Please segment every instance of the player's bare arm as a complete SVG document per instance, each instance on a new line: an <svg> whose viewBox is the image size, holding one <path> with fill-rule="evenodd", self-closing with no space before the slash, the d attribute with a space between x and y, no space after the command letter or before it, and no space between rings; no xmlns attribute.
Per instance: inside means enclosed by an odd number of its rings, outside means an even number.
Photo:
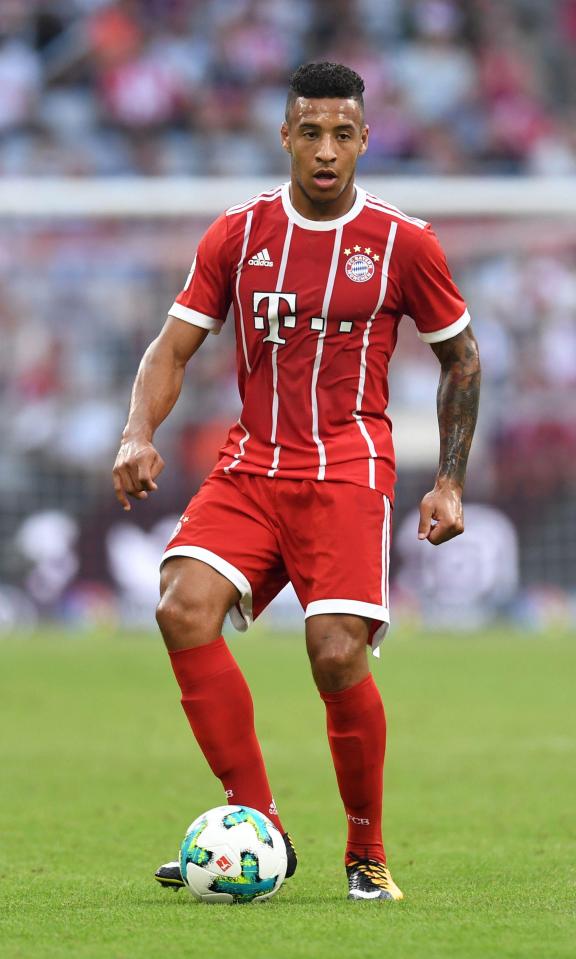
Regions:
<svg viewBox="0 0 576 959"><path fill-rule="evenodd" d="M143 357L133 386L129 414L113 470L113 479L116 496L125 510L131 509L128 497L144 499L157 488L156 479L164 467L164 462L153 444L154 433L172 409L179 396L187 363L206 337L209 331L169 316L159 336L150 344Z"/></svg>
<svg viewBox="0 0 576 959"><path fill-rule="evenodd" d="M439 467L434 489L425 495L420 506L419 539L428 539L433 545L438 545L462 533L464 529L462 496L469 453L477 419L481 374L478 346L470 325L457 335L440 343L431 345L441 364L441 373L437 396L437 409L440 438L440 452Z"/></svg>

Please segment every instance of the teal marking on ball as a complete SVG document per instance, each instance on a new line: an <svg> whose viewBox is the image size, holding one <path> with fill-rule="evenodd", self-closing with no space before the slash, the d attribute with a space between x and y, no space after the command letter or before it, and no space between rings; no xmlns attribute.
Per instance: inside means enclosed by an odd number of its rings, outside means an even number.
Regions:
<svg viewBox="0 0 576 959"><path fill-rule="evenodd" d="M222 893L227 893L233 896L236 902L248 902L273 890L278 879L278 875L264 880L260 878L258 869L259 865L257 857L252 852L244 852L241 857L241 874L237 877L216 877L210 886L211 891Z"/></svg>
<svg viewBox="0 0 576 959"><path fill-rule="evenodd" d="M180 851L180 868L182 876L186 878L186 867L188 863L193 863L199 866L207 866L213 857L213 853L202 846L197 841L206 828L208 824L207 820L203 819L196 827L187 834L183 841Z"/></svg>
<svg viewBox="0 0 576 959"><path fill-rule="evenodd" d="M227 830L243 823L249 823L254 829L259 840L260 841L272 847L273 845L273 840L270 834L266 817L256 810L246 807L242 807L238 810L230 813L225 816L222 821L223 825Z"/></svg>

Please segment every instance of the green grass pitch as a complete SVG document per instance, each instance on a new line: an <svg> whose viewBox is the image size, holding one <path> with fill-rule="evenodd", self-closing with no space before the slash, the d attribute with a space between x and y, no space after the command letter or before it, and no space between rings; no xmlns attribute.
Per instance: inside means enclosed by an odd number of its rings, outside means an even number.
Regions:
<svg viewBox="0 0 576 959"><path fill-rule="evenodd" d="M496 630L476 637L423 637L394 630L374 668L388 712L389 744L386 770L385 836L392 873L407 897L403 903L347 903L342 857L345 826L325 738L323 707L313 688L300 636L275 636L262 627L232 644L254 691L258 728L280 812L297 843L300 869L272 902L247 906L202 906L185 892L161 891L151 878L158 863L174 857L186 827L202 810L222 803L222 795L189 733L160 640L134 636L73 638L52 633L0 642L0 956L4 959L146 959L159 956L258 959L382 959L570 958L575 955L576 752L575 697L576 637L547 635L527 637Z"/></svg>

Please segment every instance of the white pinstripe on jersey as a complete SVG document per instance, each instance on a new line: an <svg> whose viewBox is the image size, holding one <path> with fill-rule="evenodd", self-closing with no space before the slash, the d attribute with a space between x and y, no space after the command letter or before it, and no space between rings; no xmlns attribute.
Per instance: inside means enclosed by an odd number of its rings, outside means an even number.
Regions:
<svg viewBox="0 0 576 959"><path fill-rule="evenodd" d="M274 343L272 351L273 394L272 407L272 421L271 442L275 447L273 459L271 467L268 471L268 476L273 477L278 469L281 446L276 444L276 438L278 418L279 401L278 390L278 371L277 358L278 344ZM293 230L293 225L291 221L288 221L276 287L276 292L281 292L283 284Z"/></svg>
<svg viewBox="0 0 576 959"><path fill-rule="evenodd" d="M355 419L368 447L369 455L368 467L369 471L369 487L375 489L375 462L377 454L373 441L362 418L361 412L367 368L367 354L370 331L374 320L382 306L386 295L388 278L388 270L398 224L391 222L382 268L380 292L377 304L366 325L363 336L363 344L361 356L358 388L356 402L356 407L352 414Z"/></svg>
<svg viewBox="0 0 576 959"><path fill-rule="evenodd" d="M241 204L239 204L230 208L226 211L226 216L233 215L244 212L260 202L270 202L281 196L282 187L277 187L272 191L268 191L255 196Z"/></svg>
<svg viewBox="0 0 576 959"><path fill-rule="evenodd" d="M422 229L429 225L427 221L415 217L411 217L392 205L371 194L367 194L366 204L369 208L387 215L404 221L412 224Z"/></svg>
<svg viewBox="0 0 576 959"><path fill-rule="evenodd" d="M251 368L248 357L246 337L241 299L240 296L240 282L241 274L246 255L252 223L253 213L251 209L247 214L241 255L237 266L235 287L236 291L236 298L238 306L241 334L243 351L247 372L251 373Z"/></svg>
<svg viewBox="0 0 576 959"><path fill-rule="evenodd" d="M242 456L244 456L246 444L250 437L250 433L239 418L238 423L244 431L245 434L239 442L239 452L235 456L233 461L223 469L227 473L238 465Z"/></svg>
<svg viewBox="0 0 576 959"><path fill-rule="evenodd" d="M388 594L389 588L389 564L390 542L390 527L391 511L390 502L387 496L383 494L384 508L384 515L382 541L382 571L381 576L382 604L387 610L389 607L389 598Z"/></svg>
<svg viewBox="0 0 576 959"><path fill-rule="evenodd" d="M326 458L325 447L319 435L318 419L317 383L322 357L324 338L326 334L328 313L333 290L341 244L343 228L341 225L335 232L335 238L328 278L323 301L322 312L323 325L318 335L316 354L313 369L311 388L312 416L312 431L314 440L318 449L319 459L318 480L325 480Z"/></svg>
<svg viewBox="0 0 576 959"><path fill-rule="evenodd" d="M239 289L242 270L246 255L252 223L253 212L251 209L247 214L242 249L236 272L236 296L243 351L247 372L251 373L251 368L248 357L246 337L243 312ZM238 423L241 426L245 433L244 437L239 441L239 451L230 465L225 468L225 473L237 466L241 458L245 453L245 447L246 443L251 435L239 418Z"/></svg>

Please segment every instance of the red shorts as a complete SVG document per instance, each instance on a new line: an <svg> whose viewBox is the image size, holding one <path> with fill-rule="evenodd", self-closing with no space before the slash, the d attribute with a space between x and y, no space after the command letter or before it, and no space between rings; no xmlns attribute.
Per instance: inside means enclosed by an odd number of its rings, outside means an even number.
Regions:
<svg viewBox="0 0 576 959"><path fill-rule="evenodd" d="M378 491L346 483L280 479L244 474L212 473L193 497L181 518L161 560L176 556L187 556L207 563L234 584L240 593L240 600L230 611L230 618L237 629L244 631L290 580L308 619L317 614L336 613L352 614L373 620L371 641L375 650L383 638L389 623L388 598L388 574L391 508L388 498Z"/></svg>

